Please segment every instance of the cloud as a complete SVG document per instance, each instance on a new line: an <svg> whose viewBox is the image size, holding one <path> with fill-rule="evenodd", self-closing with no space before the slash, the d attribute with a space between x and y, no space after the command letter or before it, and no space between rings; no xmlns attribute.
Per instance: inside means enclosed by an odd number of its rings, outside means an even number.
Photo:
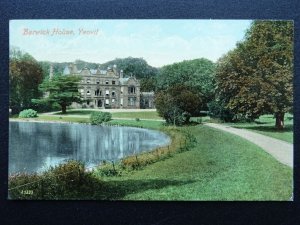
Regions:
<svg viewBox="0 0 300 225"><path fill-rule="evenodd" d="M204 57L214 61L234 47L236 42L242 39L245 30L250 22L248 21L239 21L179 20L72 20L17 20L10 23L10 45L17 46L30 54L38 60L44 60L60 62L71 61L78 59L99 63L102 63L117 58L132 56L133 57L142 57L147 60L150 65L159 67L163 65L168 64L187 59L191 59ZM100 29L99 35L95 36L83 36L77 34L73 36L35 36L27 37L23 36L21 31L27 27L34 29L43 29L56 27L77 30L78 28L91 29Z"/></svg>

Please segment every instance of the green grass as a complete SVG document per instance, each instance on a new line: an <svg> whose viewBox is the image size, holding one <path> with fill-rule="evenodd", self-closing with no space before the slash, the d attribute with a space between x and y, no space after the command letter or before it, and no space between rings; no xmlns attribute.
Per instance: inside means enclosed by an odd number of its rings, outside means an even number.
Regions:
<svg viewBox="0 0 300 225"><path fill-rule="evenodd" d="M95 110L67 110L67 113L66 114L62 114L62 112L59 112L53 114L55 115L85 115L89 116L92 112L95 112Z"/></svg>
<svg viewBox="0 0 300 225"><path fill-rule="evenodd" d="M145 112L118 112L112 113L113 118L131 118L136 119L134 118L147 119L162 119L162 117L160 117L156 111L149 111Z"/></svg>
<svg viewBox="0 0 300 225"><path fill-rule="evenodd" d="M189 151L175 154L171 157L147 166L140 170L128 172L123 172L121 177L99 177L96 170L94 174L98 180L103 181L93 194L92 199L129 200L289 200L292 192L292 169L279 163L272 157L257 146L237 136L204 126L199 125L190 127L190 131L196 138L198 144ZM162 129L163 123L158 121L112 120L109 124L118 124L128 126L135 126L156 129ZM50 120L72 122L88 122L88 118L64 117L60 120L58 116L46 116L42 115L34 120ZM261 119L270 120L269 116Z"/></svg>
<svg viewBox="0 0 300 225"><path fill-rule="evenodd" d="M292 169L279 163L272 157L255 145L237 136L211 128L199 125L191 128L192 132L197 137L198 145L190 151L176 154L172 157L165 160L149 165L143 169L125 174L120 177L110 177L102 178L105 182L105 186L97 198L103 199L124 200L287 200L291 197L292 189Z"/></svg>
<svg viewBox="0 0 300 225"><path fill-rule="evenodd" d="M72 117L68 117L60 116L62 117L57 116L45 115L40 115L36 118L30 118L30 120L43 121L52 121L65 122L69 122L86 123L90 123L89 118ZM25 118L24 120L26 120Z"/></svg>
<svg viewBox="0 0 300 225"><path fill-rule="evenodd" d="M112 115L113 118L129 118L133 119L137 118L142 119L162 119L158 114L156 111L147 111L145 112L113 112ZM95 110L71 110L67 111L67 114L62 114L61 112L53 114L56 115L72 115L77 116L75 115L86 116L91 116L89 115L93 112L95 112Z"/></svg>
<svg viewBox="0 0 300 225"><path fill-rule="evenodd" d="M274 115L264 115L262 116L258 119L251 123L226 123L229 125L233 127L247 129L258 133L278 139L291 143L293 143L293 117L290 113L285 116L285 126L283 130L279 131L275 128L275 120L273 116Z"/></svg>
<svg viewBox="0 0 300 225"><path fill-rule="evenodd" d="M154 129L158 129L162 127L163 126L163 122L159 121L152 121L142 120L138 121L132 120L124 120L114 119L110 121L109 120L108 124L119 125L125 126L140 127Z"/></svg>

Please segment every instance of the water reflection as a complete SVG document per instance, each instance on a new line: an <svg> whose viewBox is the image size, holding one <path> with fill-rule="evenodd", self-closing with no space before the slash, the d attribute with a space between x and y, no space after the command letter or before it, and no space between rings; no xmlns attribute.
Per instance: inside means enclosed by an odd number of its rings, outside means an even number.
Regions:
<svg viewBox="0 0 300 225"><path fill-rule="evenodd" d="M157 147L167 145L170 141L169 137L161 132L137 128L119 127L94 126L79 124L47 123L23 122L9 122L9 173L22 172L40 172L50 167L58 164L70 159L75 159L84 162L88 167L99 164L103 160L116 161L126 156L153 149Z"/></svg>

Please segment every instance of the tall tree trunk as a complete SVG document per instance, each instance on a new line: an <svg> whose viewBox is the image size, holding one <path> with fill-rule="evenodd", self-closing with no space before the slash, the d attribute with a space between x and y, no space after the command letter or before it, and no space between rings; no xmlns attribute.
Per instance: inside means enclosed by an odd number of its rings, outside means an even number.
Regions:
<svg viewBox="0 0 300 225"><path fill-rule="evenodd" d="M62 110L62 114L66 114L66 105L64 104L61 105Z"/></svg>
<svg viewBox="0 0 300 225"><path fill-rule="evenodd" d="M284 113L282 112L278 112L276 113L275 114L276 122L275 126L278 130L282 130L284 127Z"/></svg>

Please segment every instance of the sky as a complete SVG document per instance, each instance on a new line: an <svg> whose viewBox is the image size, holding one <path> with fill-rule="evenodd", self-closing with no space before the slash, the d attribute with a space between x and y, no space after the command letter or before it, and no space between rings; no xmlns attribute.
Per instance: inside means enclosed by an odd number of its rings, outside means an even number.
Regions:
<svg viewBox="0 0 300 225"><path fill-rule="evenodd" d="M132 57L143 58L152 66L158 67L180 61L201 58L206 58L215 62L219 58L230 50L234 48L237 42L242 40L246 30L250 27L251 20L10 20L9 35L10 46L18 47L31 55L38 61L65 62L70 62L79 59L100 64L118 58Z"/></svg>

